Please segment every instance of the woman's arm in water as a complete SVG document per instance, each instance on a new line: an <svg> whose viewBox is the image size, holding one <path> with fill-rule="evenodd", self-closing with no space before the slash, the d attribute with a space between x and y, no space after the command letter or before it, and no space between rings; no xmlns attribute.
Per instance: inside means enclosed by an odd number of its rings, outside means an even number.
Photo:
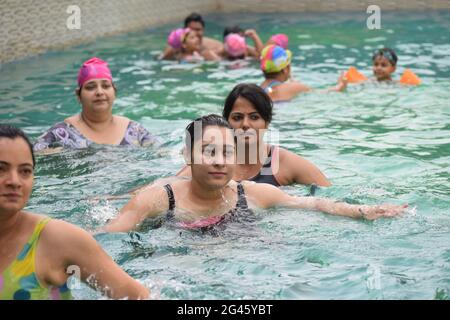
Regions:
<svg viewBox="0 0 450 320"><path fill-rule="evenodd" d="M330 214L355 218L363 218L369 220L374 220L381 217L393 217L402 213L408 205L398 205L386 204L370 206L371 205L354 205L343 202L338 202L331 199L312 197L302 197L292 196L271 185L265 184L246 183L245 188L248 199L257 206L263 208L267 208L280 206L283 207L307 209L319 211Z"/></svg>
<svg viewBox="0 0 450 320"><path fill-rule="evenodd" d="M121 210L116 218L107 223L104 227L96 232L107 232L111 233L118 232L127 232L133 230L140 223L147 218L154 217L168 210L168 197L166 191L161 185L157 184L144 188L131 199Z"/></svg>
<svg viewBox="0 0 450 320"><path fill-rule="evenodd" d="M101 247L90 234L80 228L66 222L58 220L51 220L43 230L40 239L37 254L44 276L42 280L49 285L61 285L61 282L66 282L69 275L74 272L84 282L94 289L111 298L116 299L145 299L149 298L149 290L131 277L117 265L114 261Z"/></svg>
<svg viewBox="0 0 450 320"><path fill-rule="evenodd" d="M281 101L290 100L294 98L298 95L302 93L306 93L312 91L313 89L295 80L291 80L279 85L274 87L268 94L273 101Z"/></svg>
<svg viewBox="0 0 450 320"><path fill-rule="evenodd" d="M337 85L327 89L323 90L318 89L314 89L297 81L293 79L278 86L272 92L268 92L271 99L275 101L290 100L294 98L298 95L302 93L312 92L325 93L336 91L336 92L340 92L346 89L348 82L343 73L339 78Z"/></svg>
<svg viewBox="0 0 450 320"><path fill-rule="evenodd" d="M298 183L306 185L315 184L319 186L327 187L331 185L330 181L326 177L317 166L316 166L311 162L292 152L283 148L279 148L279 161L280 165L278 169L280 174L276 175L278 181L284 185L288 185L294 183Z"/></svg>

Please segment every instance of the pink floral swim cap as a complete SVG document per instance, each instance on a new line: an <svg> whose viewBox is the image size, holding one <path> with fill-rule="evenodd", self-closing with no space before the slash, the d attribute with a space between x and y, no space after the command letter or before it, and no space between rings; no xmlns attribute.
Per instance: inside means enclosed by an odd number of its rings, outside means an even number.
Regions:
<svg viewBox="0 0 450 320"><path fill-rule="evenodd" d="M232 33L225 37L225 42L224 46L227 53L232 57L239 57L245 54L247 47L245 40L246 39L238 34L236 34Z"/></svg>
<svg viewBox="0 0 450 320"><path fill-rule="evenodd" d="M167 41L168 45L177 50L181 49L186 36L192 30L189 28L180 28L173 30L169 35Z"/></svg>
<svg viewBox="0 0 450 320"><path fill-rule="evenodd" d="M277 35L273 35L270 39L274 44L281 47L286 50L287 48L288 50L288 45L289 39L287 35L283 34L275 34Z"/></svg>
<svg viewBox="0 0 450 320"><path fill-rule="evenodd" d="M80 88L88 81L94 79L109 79L112 83L112 75L110 70L108 66L108 63L96 57L94 57L84 62L78 73L78 84Z"/></svg>

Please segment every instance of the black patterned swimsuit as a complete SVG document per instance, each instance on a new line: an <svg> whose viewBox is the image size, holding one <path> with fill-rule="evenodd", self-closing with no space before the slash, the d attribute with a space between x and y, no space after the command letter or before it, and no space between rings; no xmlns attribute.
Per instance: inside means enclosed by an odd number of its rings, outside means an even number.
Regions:
<svg viewBox="0 0 450 320"><path fill-rule="evenodd" d="M251 211L248 206L246 198L244 189L241 183L237 184L238 199L235 208L232 209L225 214L218 216L214 216L206 218L192 222L178 222L178 225L184 228L189 229L197 229L206 230L216 226L222 224L227 221L233 220L239 216L247 216ZM175 220L175 211L176 205L173 190L170 184L163 186L167 193L169 201L169 208L166 214L166 220Z"/></svg>

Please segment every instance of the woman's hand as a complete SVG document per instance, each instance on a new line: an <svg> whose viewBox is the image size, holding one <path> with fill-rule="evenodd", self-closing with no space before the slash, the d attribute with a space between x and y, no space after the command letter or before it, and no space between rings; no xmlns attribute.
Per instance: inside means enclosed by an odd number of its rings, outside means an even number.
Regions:
<svg viewBox="0 0 450 320"><path fill-rule="evenodd" d="M407 204L403 205L384 204L380 205L370 206L364 205L360 206L357 210L361 213L361 217L368 220L373 220L377 219L381 217L393 217L399 215L404 212L404 211L408 206Z"/></svg>
<svg viewBox="0 0 450 320"><path fill-rule="evenodd" d="M257 35L257 33L255 29L249 29L245 31L244 34L247 37L254 39Z"/></svg>

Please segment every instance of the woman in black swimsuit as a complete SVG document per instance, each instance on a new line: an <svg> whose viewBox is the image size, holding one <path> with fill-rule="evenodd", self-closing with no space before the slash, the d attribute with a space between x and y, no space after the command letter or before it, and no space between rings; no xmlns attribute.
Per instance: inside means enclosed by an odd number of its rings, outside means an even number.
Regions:
<svg viewBox="0 0 450 320"><path fill-rule="evenodd" d="M121 211L118 217L107 224L102 230L106 232L121 232L130 231L147 218L157 217L163 214L169 219L173 219L181 226L187 228L201 228L219 223L237 211L255 207L266 208L281 206L322 211L331 214L355 218L376 219L380 217L390 217L395 216L403 212L406 206L392 205L387 204L378 206L358 205L352 205L323 198L290 196L274 186L263 183L245 182L239 183L233 180L236 163L236 138L232 129L228 123L223 117L216 115L209 115L198 119L188 125L186 137L185 159L191 169L193 179L179 180L169 185L152 185L138 193Z"/></svg>

